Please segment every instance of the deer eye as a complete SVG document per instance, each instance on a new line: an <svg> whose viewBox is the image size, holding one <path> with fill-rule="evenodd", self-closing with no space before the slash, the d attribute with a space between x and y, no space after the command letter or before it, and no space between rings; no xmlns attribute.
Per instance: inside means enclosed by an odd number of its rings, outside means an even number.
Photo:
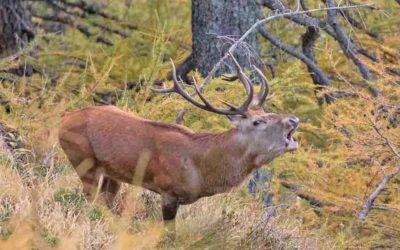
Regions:
<svg viewBox="0 0 400 250"><path fill-rule="evenodd" d="M261 124L265 124L265 121L261 120L257 120L252 123L254 124L252 125L257 126Z"/></svg>

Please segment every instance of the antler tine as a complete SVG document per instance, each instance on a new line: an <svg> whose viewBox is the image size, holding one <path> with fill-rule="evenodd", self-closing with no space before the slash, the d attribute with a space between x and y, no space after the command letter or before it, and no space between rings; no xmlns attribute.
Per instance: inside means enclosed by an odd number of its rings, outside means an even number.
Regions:
<svg viewBox="0 0 400 250"><path fill-rule="evenodd" d="M248 96L245 102L238 108L236 109L238 110L242 113L246 113L252 101L253 97L253 93L254 93L252 85L251 86L250 81L248 78L243 72L241 67L235 58L232 54L233 53L229 53L231 57L232 58L237 70L239 78L245 88L247 96Z"/></svg>
<svg viewBox="0 0 400 250"><path fill-rule="evenodd" d="M202 109L207 109L207 104L205 104L205 105L198 102L193 98L192 99L191 95L186 92L180 85L177 78L176 72L176 68L172 59L170 59L172 67L172 76L174 85L173 90L175 92L182 96L185 99L197 107L201 108ZM194 84L196 90L197 88L196 83L195 81ZM196 91L197 94L197 89Z"/></svg>
<svg viewBox="0 0 400 250"><path fill-rule="evenodd" d="M201 93L197 85L197 83L194 77L193 78L194 88L196 93L203 102L204 104L198 102L188 93L181 87L177 78L175 66L171 58L172 72L172 78L174 85L172 88L164 89L159 89L151 88L153 92L158 93L172 93L174 92L180 95L186 100L195 106L205 110L219 114L228 115L235 115L240 114L244 115L244 113L239 110L236 109L233 105L227 110L220 109L213 106Z"/></svg>
<svg viewBox="0 0 400 250"><path fill-rule="evenodd" d="M200 89L197 87L197 83L194 77L192 77L194 84L195 92L204 103L206 107L205 109L212 112L220 114L229 115L239 115L237 114L243 115L245 116L246 114L239 109L233 105L227 102L223 101L221 102L231 108L229 110L225 110L214 107L201 93Z"/></svg>
<svg viewBox="0 0 400 250"><path fill-rule="evenodd" d="M200 103L199 103L190 96L186 91L182 89L178 81L176 73L176 69L172 59L170 59L172 67L172 79L174 84L173 87L165 89L158 89L151 87L151 90L156 93L164 93L162 94L171 93L177 93L183 97L185 99L197 107L204 109L205 107L206 106Z"/></svg>
<svg viewBox="0 0 400 250"><path fill-rule="evenodd" d="M173 59L170 59L172 66L172 71L174 86L170 88L159 89L151 87L150 89L155 93L162 93L164 94L169 93L173 93L173 92L177 93L177 89L176 85L180 85L174 83L177 82L176 71L175 66L172 60ZM179 86L178 87L179 89Z"/></svg>
<svg viewBox="0 0 400 250"><path fill-rule="evenodd" d="M165 89L159 89L152 87L149 88L155 93L160 93L165 94L169 93L176 92L174 87Z"/></svg>
<svg viewBox="0 0 400 250"><path fill-rule="evenodd" d="M162 89L158 89L151 87L150 89L155 93L159 93L164 94L171 93L175 92L174 88Z"/></svg>
<svg viewBox="0 0 400 250"><path fill-rule="evenodd" d="M257 73L260 78L261 82L261 88L259 93L257 94L256 99L257 101L256 106L260 108L262 108L263 105L268 96L269 92L269 86L267 78L265 76L260 69L255 66L253 66L253 67Z"/></svg>

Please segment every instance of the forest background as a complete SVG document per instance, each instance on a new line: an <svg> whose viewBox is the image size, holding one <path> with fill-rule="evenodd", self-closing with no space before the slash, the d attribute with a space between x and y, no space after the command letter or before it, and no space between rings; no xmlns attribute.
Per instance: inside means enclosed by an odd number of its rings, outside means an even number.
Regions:
<svg viewBox="0 0 400 250"><path fill-rule="evenodd" d="M396 0L346 1L242 1L238 4L227 1L149 0L128 0L76 1L69 0L21 1L4 0L0 4L1 16L0 49L0 249L317 249L400 249L400 243L400 103L400 2ZM148 119L173 123L181 110L189 109L181 123L197 131L224 131L232 126L227 118L205 112L193 107L176 95L152 94L150 87L169 77L171 67L169 59L173 59L181 76L193 75L201 82L223 53L257 20L279 13L337 6L360 5L368 3L373 5L339 11L321 11L288 16L262 24L237 51L241 63L245 68L256 63L266 74L273 94L266 106L268 112L291 113L300 117L301 124L295 136L301 145L297 151L285 155L265 166L230 193L203 199L180 210L177 221L177 237L175 242L164 241L158 196L141 188L124 185L118 197L123 205L122 215L114 216L104 205L87 201L82 193L81 183L57 143L56 132L62 113L88 106L110 104ZM206 95L216 103L221 99L239 104L245 95L238 82L226 82L218 76L230 70L228 61L205 88ZM229 22L226 28L234 33L204 35L201 26L192 22L208 16L211 22L218 23L218 10L228 13L226 19L248 23L242 27ZM205 3L216 4L213 9Z"/></svg>

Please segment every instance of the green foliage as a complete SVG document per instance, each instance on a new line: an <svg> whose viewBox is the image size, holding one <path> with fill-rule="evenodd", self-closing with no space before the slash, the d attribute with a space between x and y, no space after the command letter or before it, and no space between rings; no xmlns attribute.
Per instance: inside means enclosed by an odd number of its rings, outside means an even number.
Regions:
<svg viewBox="0 0 400 250"><path fill-rule="evenodd" d="M0 227L0 235L2 239L2 240L6 240L11 236L13 232L9 229L5 227Z"/></svg>
<svg viewBox="0 0 400 250"><path fill-rule="evenodd" d="M67 208L73 208L77 210L81 209L84 205L85 198L82 192L78 190L72 190L72 191L65 189L59 189L54 195L54 200L59 203L63 206Z"/></svg>
<svg viewBox="0 0 400 250"><path fill-rule="evenodd" d="M89 215L88 215L90 220L94 222L102 220L104 217L103 210L100 208L96 206L89 211Z"/></svg>
<svg viewBox="0 0 400 250"><path fill-rule="evenodd" d="M377 145L369 144L364 148L354 141L372 142L368 138L377 139L368 123L368 114L382 103L397 104L399 100L398 78L385 72L386 67L400 67L399 34L390 31L399 24L397 18L387 18L377 14L365 15L364 11L359 11L368 28L382 33L385 37L384 42L376 41L358 33L348 30L352 37L380 57L380 63L368 64L378 78L373 82L362 81L355 67L340 53L336 43L324 35L319 39L316 58L320 66L331 75L339 74L345 78L354 80L355 84L350 85L345 81L334 80L333 87L323 91L351 89L365 96L370 96L364 86L375 85L382 91L382 99L344 98L329 106L318 104L314 86L304 65L278 51L277 78L269 80L273 96L265 106L271 112L296 114L302 121L295 135L300 144L299 150L279 158L263 169L274 174L266 189L258 189L261 198L266 190L274 194L273 205L282 208L276 211L277 216L263 222L260 214L264 213L259 197L254 200L241 188L223 197L209 198L191 210L182 212L178 230L181 234L174 246L166 244L164 248L199 249L242 249L250 245L253 249L270 248L293 249L300 244L295 239L321 238L317 245L321 249L375 248L381 244L387 248L399 248L399 178L394 179L377 201L385 209L372 211L366 222L361 224L356 221L356 215L366 197L375 187L384 173L379 165L388 155L388 151ZM50 194L38 207L43 218L55 203L61 205L62 209L79 217L79 222L89 220L89 231L108 240L110 235L118 239L120 232L116 228L124 228L126 219L130 239L146 241L146 234L159 235L152 225L154 219L160 217L159 202L154 196L145 194L135 199L146 213L134 211L120 220L102 207L90 206L82 194L75 174L61 150L56 150L53 171L42 161L56 141L57 129L62 112L92 105L101 98L99 93L110 93L116 96L116 106L145 118L174 124L177 113L184 108L191 109L184 117L183 124L196 131L220 132L232 127L227 118L196 109L174 93L166 96L153 94L146 83L137 85L134 89L128 89L128 83L141 80L150 81L163 78L170 69L168 58L172 57L177 65L190 53L190 6L185 1L134 1L134 8L125 9L123 1L113 0L107 10L127 17L125 19L139 28L127 39L114 38L114 47L106 47L72 29L68 29L65 36L39 33L34 42L22 50L18 59L6 58L0 60L0 68L5 70L26 63L45 70L49 73L0 82L0 120L19 131L19 136L12 141L15 149L22 139L29 145L28 163L1 158L0 162L17 173L18 178L10 174L10 183L20 178L26 182L19 184L28 190L37 188ZM207 87L204 94L216 105L222 105L220 99L237 104L244 100L246 94L239 82L227 82L216 78ZM267 24L271 31L296 47L300 45L299 35L305 31L284 19ZM386 135L399 145L399 126L392 122L400 117L388 112L389 119L379 124ZM0 222L7 224L16 213L14 204L1 202ZM60 234L43 230L42 236L50 247L58 246L61 242ZM398 8L395 1L377 1L378 5L394 17ZM16 229L1 225L1 238L11 238ZM299 194L308 195L327 205L318 208L308 200L300 198ZM41 48L37 58L30 57L28 52L37 44ZM275 50L270 44L262 42L263 55ZM54 227L54 221L41 218L41 222L33 221L35 227L44 222ZM112 225L94 231L95 226L103 223ZM283 187L282 182L298 188L293 190ZM308 1L309 7L316 7L319 1ZM15 201L27 194L15 192ZM353 136L349 139L343 132L343 128ZM202 77L194 73L199 83ZM50 81L57 75L58 82ZM390 160L386 167L392 167ZM67 212L60 218L66 218Z"/></svg>
<svg viewBox="0 0 400 250"><path fill-rule="evenodd" d="M65 163L59 163L61 164L56 164L55 167L55 172L62 175L66 175L71 173L73 172L73 168L69 165Z"/></svg>
<svg viewBox="0 0 400 250"><path fill-rule="evenodd" d="M11 216L14 210L14 207L10 200L6 199L4 199L3 199L1 204L0 202L0 223L5 221L9 219Z"/></svg>
<svg viewBox="0 0 400 250"><path fill-rule="evenodd" d="M46 229L43 229L41 236L43 237L48 245L52 247L56 247L59 243L60 240L55 236L50 233L48 229L44 228Z"/></svg>

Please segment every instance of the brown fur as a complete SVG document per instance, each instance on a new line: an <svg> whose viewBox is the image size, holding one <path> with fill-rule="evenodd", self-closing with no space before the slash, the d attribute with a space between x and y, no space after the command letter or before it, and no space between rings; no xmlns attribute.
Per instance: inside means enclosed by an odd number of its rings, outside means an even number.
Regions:
<svg viewBox="0 0 400 250"><path fill-rule="evenodd" d="M84 190L88 193L97 186L102 177L101 190L106 196L107 203L111 206L115 195L119 188L119 182L134 183L161 194L163 199L163 210L166 219L175 214L173 208L180 204L189 204L202 197L228 191L234 186L240 184L253 169L257 168L283 153L287 151L284 141L289 131L296 128L288 125L288 119L298 119L292 116L278 115L255 111L248 118L232 117L235 128L219 134L207 133L196 133L184 126L149 121L120 110L112 106L84 108L78 111L66 113L63 117L59 132L59 138L61 146L85 185L89 187ZM266 122L256 127L253 122L258 119Z"/></svg>

